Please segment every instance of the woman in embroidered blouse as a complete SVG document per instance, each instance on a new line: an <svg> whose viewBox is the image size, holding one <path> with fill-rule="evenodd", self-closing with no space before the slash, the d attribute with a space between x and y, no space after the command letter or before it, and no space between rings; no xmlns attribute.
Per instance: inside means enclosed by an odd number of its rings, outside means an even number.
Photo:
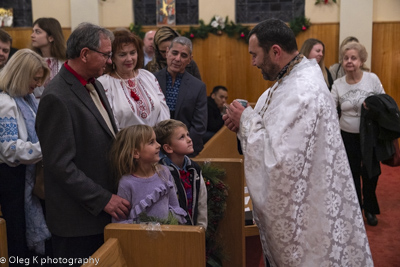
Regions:
<svg viewBox="0 0 400 267"><path fill-rule="evenodd" d="M385 92L379 79L374 73L363 71L365 62L368 55L364 46L356 42L351 42L343 46L341 52L342 66L346 73L346 75L336 80L333 85L331 93L337 106L341 108L340 124L341 132L357 192L360 205L364 212L368 224L375 226L378 222L375 215L380 213L379 207L375 193L378 177L368 177L366 167L362 160L360 140L360 130L361 108L366 98L371 95L380 94L384 94ZM362 190L361 187L361 182L360 175L362 178Z"/></svg>
<svg viewBox="0 0 400 267"><path fill-rule="evenodd" d="M21 49L16 52L0 73L0 203L3 215L7 223L7 229L9 256L27 257L27 247L37 253L44 254L45 250L44 244L46 239L50 238L50 233L47 228L39 200L32 194L35 178L35 163L39 162L42 158L41 150L35 130L35 120L38 105L33 93L35 87L42 85L49 75L49 70L46 63L41 56L29 49Z"/></svg>
<svg viewBox="0 0 400 267"><path fill-rule="evenodd" d="M142 41L135 35L127 30L118 30L114 32L115 39L112 44L112 65L106 69L106 74L97 79L102 83L108 99L113 110L115 119L118 129L121 129L131 125L140 124L144 124L152 126L161 121L170 118L170 114L169 109L165 101L165 97L154 75L146 70L142 69L144 57Z"/></svg>
<svg viewBox="0 0 400 267"><path fill-rule="evenodd" d="M47 63L50 70L50 76L46 83L39 87L35 88L34 94L37 99L41 99L40 98L46 85L58 72L66 59L66 44L62 29L59 21L53 18L38 18L33 24L33 28L31 36L31 43L32 49L44 58Z"/></svg>
<svg viewBox="0 0 400 267"><path fill-rule="evenodd" d="M132 207L129 215L126 220L118 221L113 218L113 222L126 223L136 223L148 221L150 217L156 218L156 221L164 221L170 219L171 215L181 224L186 224L186 211L180 207L171 173L167 167L157 163L160 159L159 153L161 145L157 143L155 134L153 128L147 125L133 125L123 129L117 134L111 150L111 161L115 174L116 181L118 182L118 195L130 201Z"/></svg>

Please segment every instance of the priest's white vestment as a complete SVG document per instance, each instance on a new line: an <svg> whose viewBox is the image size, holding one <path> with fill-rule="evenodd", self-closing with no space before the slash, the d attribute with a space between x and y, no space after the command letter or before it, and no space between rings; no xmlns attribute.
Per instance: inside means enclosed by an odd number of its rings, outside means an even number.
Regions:
<svg viewBox="0 0 400 267"><path fill-rule="evenodd" d="M245 161L245 177L254 208L254 217L259 230L264 253L271 266L300 266L304 267L345 266L359 267L374 266L362 216L351 172L341 136L336 108L316 61L303 58L287 75L265 92L259 99L254 109L247 107L242 114L238 134L241 143Z"/></svg>

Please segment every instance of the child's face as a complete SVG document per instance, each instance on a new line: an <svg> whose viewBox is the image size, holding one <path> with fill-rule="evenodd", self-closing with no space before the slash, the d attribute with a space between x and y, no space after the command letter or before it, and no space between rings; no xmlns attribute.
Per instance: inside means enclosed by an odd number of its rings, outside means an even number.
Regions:
<svg viewBox="0 0 400 267"><path fill-rule="evenodd" d="M174 130L174 131L171 137L170 146L174 154L181 155L186 155L190 154L194 152L193 145L192 141L189 135L189 132L183 127L179 127Z"/></svg>
<svg viewBox="0 0 400 267"><path fill-rule="evenodd" d="M158 162L160 158L159 155L160 148L160 144L156 141L156 137L154 132L153 131L152 137L149 141L142 145L141 149L137 153L139 162L143 164L153 164Z"/></svg>

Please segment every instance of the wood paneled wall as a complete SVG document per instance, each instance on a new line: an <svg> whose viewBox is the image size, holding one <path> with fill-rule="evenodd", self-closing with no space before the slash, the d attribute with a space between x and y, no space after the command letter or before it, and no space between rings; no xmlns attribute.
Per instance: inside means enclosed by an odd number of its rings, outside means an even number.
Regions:
<svg viewBox="0 0 400 267"><path fill-rule="evenodd" d="M263 80L260 70L255 67L251 66L251 60L248 50L248 46L245 42L236 40L229 37L225 34L218 36L212 34L206 39L194 39L193 44L193 53L194 59L198 65L204 82L206 83L208 94L215 85L225 85L229 91L229 102L236 98L243 98L249 100L249 102L256 102L258 97L273 83ZM383 23L374 23L373 28L373 39L371 61L371 71L377 74L381 81L386 92L394 98L400 106L400 90L396 90L400 85L400 22L385 22ZM316 38L321 40L325 45L326 50L325 59L325 66L329 66L338 61L339 31L339 23L326 23L322 24L314 24L307 30L301 33L296 37L299 48L307 38ZM17 48L24 48L30 46L30 40L31 28L5 28L6 31L10 33L13 38L13 46ZM71 33L71 29L62 29L67 39ZM181 26L175 27L183 32L188 30L189 26ZM144 26L143 31L154 29L154 27Z"/></svg>

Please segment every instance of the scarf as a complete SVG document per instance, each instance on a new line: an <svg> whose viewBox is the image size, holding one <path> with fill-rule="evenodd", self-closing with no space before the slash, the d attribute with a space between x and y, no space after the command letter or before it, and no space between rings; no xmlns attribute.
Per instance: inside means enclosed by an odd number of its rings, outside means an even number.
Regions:
<svg viewBox="0 0 400 267"><path fill-rule="evenodd" d="M30 164L26 166L25 185L25 204L26 236L28 248L35 251L36 253L43 254L45 253L45 240L51 237L51 235L47 227L41 205L39 199L32 193L36 178L36 174L35 172L36 168L35 164ZM22 97L15 97L14 99L24 119L28 134L28 141L32 143L36 143L39 141L35 130L35 116L37 112L38 105L35 98L32 94Z"/></svg>

